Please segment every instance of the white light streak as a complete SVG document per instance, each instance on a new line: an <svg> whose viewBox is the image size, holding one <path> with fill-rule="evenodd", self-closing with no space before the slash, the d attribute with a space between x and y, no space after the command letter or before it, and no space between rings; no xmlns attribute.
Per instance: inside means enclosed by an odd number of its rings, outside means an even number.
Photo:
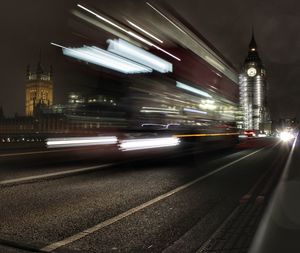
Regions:
<svg viewBox="0 0 300 253"><path fill-rule="evenodd" d="M141 65L132 61L111 53L107 51L101 49L94 46L92 47L86 47L89 53L89 51L91 51L100 57L104 57L108 56L108 58L113 60L112 64L112 68L114 65L118 66L118 62L120 64L120 68L119 71L122 71L122 67L124 70L126 67L130 67L132 68L132 72L135 73L135 71L138 73L147 73L152 72L152 69L147 67L143 65Z"/></svg>
<svg viewBox="0 0 300 253"><path fill-rule="evenodd" d="M150 53L145 50L131 44L121 39L117 39L119 40L108 40L109 44L108 51L129 59L151 68L158 71L162 73L171 72L172 72L173 69L172 64Z"/></svg>
<svg viewBox="0 0 300 253"><path fill-rule="evenodd" d="M50 43L53 45L62 48L64 55L97 65L105 67L117 71L128 74L141 73L147 73L152 72L152 69L121 57L99 48L95 47L84 46L80 48L68 48L55 43Z"/></svg>
<svg viewBox="0 0 300 253"><path fill-rule="evenodd" d="M117 142L117 137L115 136L104 136L100 137L98 136L96 137L76 137L56 138L50 138L46 140L47 147L50 148L71 147L87 146L98 145L109 145L116 144Z"/></svg>
<svg viewBox="0 0 300 253"><path fill-rule="evenodd" d="M78 7L86 11L95 16L103 21L107 23L124 32L127 32L127 30L118 25L104 17L98 14L83 6L79 4L77 4Z"/></svg>
<svg viewBox="0 0 300 253"><path fill-rule="evenodd" d="M201 114L207 114L207 112L194 109L190 108L184 108L183 110L187 112L189 112Z"/></svg>
<svg viewBox="0 0 300 253"><path fill-rule="evenodd" d="M134 33L130 31L127 31L127 35L128 34L137 39L143 42L148 45L153 47L160 51L161 51L175 59L179 61L181 61L181 59L172 54L165 50L161 48L149 41L145 39L137 34Z"/></svg>
<svg viewBox="0 0 300 253"><path fill-rule="evenodd" d="M179 112L166 111L162 110L149 110L143 109L141 110L140 111L140 112L145 113L157 113L172 114L179 114Z"/></svg>
<svg viewBox="0 0 300 253"><path fill-rule="evenodd" d="M141 108L140 112L147 113L156 113L173 114L179 114L179 111L175 109L166 108L154 107L142 107L142 110Z"/></svg>
<svg viewBox="0 0 300 253"><path fill-rule="evenodd" d="M132 26L144 33L150 37L161 43L163 43L163 41L147 31L142 28L134 23L128 20L126 21Z"/></svg>
<svg viewBox="0 0 300 253"><path fill-rule="evenodd" d="M214 104L215 102L215 101L207 99L205 100L201 100L201 104L199 104L199 107L203 109L212 110L214 110L218 107Z"/></svg>
<svg viewBox="0 0 300 253"><path fill-rule="evenodd" d="M120 30L129 35L139 40L148 45L156 48L156 49L161 51L175 59L179 61L181 61L182 60L169 52L161 48L149 41L145 39L137 34L125 29L122 27L118 25L98 14L79 4L77 4L78 7L88 12L96 17L109 24Z"/></svg>
<svg viewBox="0 0 300 253"><path fill-rule="evenodd" d="M132 151L137 150L152 149L157 148L170 147L179 145L180 141L177 137L166 137L164 138L153 138L139 139L125 140L121 141L120 145L119 146L120 150L125 151Z"/></svg>
<svg viewBox="0 0 300 253"><path fill-rule="evenodd" d="M205 56L205 59L212 64L212 65L218 69L221 69L223 71L226 69L219 63L210 57L209 56Z"/></svg>
<svg viewBox="0 0 300 253"><path fill-rule="evenodd" d="M187 35L187 33L176 24L173 21L160 11L149 3L150 2L146 2L146 4L159 14L164 18L175 27L183 33Z"/></svg>
<svg viewBox="0 0 300 253"><path fill-rule="evenodd" d="M159 47L154 44L152 46L161 51L170 56L179 61L181 61L181 59L172 54L165 50Z"/></svg>
<svg viewBox="0 0 300 253"><path fill-rule="evenodd" d="M257 135L259 136L257 137L262 137L260 138L264 137L268 137L266 136L268 135L261 133Z"/></svg>
<svg viewBox="0 0 300 253"><path fill-rule="evenodd" d="M145 106L141 108L146 109L152 109L156 110L156 109L160 110L169 111L178 111L178 110L171 108L157 107L153 107Z"/></svg>
<svg viewBox="0 0 300 253"><path fill-rule="evenodd" d="M211 98L213 97L209 94L196 88L190 86L180 82L176 81L176 87L186 90L191 92L205 97Z"/></svg>
<svg viewBox="0 0 300 253"><path fill-rule="evenodd" d="M56 43L51 42L50 44L54 46L62 48L66 48L67 50L67 47L61 45Z"/></svg>

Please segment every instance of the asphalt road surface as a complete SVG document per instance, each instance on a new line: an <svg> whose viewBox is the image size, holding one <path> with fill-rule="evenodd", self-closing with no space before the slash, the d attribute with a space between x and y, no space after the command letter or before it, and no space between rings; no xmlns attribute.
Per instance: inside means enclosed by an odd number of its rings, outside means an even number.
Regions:
<svg viewBox="0 0 300 253"><path fill-rule="evenodd" d="M239 219L238 209L246 203L263 203L262 207L267 203L288 155L290 147L272 138L246 140L233 149L207 153L190 152L184 155L180 152L159 152L148 157L138 153L125 158L107 149L100 150L94 147L69 150L53 150L53 152L11 152L0 155L0 252L154 252L210 252L205 246L212 239L228 219ZM248 216L255 216L258 223L260 215L249 212ZM256 226L252 226L253 231L248 233L248 239L252 237ZM236 231L236 236L243 236L240 232ZM242 245L243 250L247 250L247 245Z"/></svg>

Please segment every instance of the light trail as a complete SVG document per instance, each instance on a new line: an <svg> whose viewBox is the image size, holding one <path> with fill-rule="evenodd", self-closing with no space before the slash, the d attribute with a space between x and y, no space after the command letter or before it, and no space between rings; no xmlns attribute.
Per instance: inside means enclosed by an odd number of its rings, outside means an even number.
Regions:
<svg viewBox="0 0 300 253"><path fill-rule="evenodd" d="M160 11L148 2L145 3L150 7L165 19L175 27L183 33L187 35L187 33L176 24L173 21Z"/></svg>
<svg viewBox="0 0 300 253"><path fill-rule="evenodd" d="M149 36L157 41L161 43L163 43L163 41L147 31L142 28L134 23L128 20L127 21L128 23L137 29Z"/></svg>
<svg viewBox="0 0 300 253"><path fill-rule="evenodd" d="M89 9L83 6L84 5L77 4L78 7L84 10L98 18L107 23L118 29L131 36L141 41L146 44L155 48L158 50L163 52L173 58L179 61L181 61L181 59L167 51L163 49L149 41L135 33L132 32L118 25L104 17Z"/></svg>
<svg viewBox="0 0 300 253"><path fill-rule="evenodd" d="M69 147L89 146L96 145L109 145L116 144L118 140L116 136L104 136L100 137L96 136L98 137L84 137L64 138L50 138L46 140L47 147L50 148Z"/></svg>
<svg viewBox="0 0 300 253"><path fill-rule="evenodd" d="M125 151L131 151L149 149L159 148L176 146L179 145L180 141L177 137L166 137L164 138L153 138L125 140L121 141L121 142L119 146L120 150Z"/></svg>
<svg viewBox="0 0 300 253"><path fill-rule="evenodd" d="M173 136L176 137L180 138L191 137L205 137L212 136L210 137L215 136L230 136L239 135L239 133L200 133L198 134L178 134Z"/></svg>

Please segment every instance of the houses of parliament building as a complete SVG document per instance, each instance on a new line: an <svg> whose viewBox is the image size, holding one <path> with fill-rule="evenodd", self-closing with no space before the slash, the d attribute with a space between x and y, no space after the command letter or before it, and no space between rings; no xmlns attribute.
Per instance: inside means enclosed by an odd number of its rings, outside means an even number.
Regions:
<svg viewBox="0 0 300 253"><path fill-rule="evenodd" d="M37 135L78 134L87 134L97 132L106 127L108 127L112 124L121 126L125 125L122 120L118 123L115 119L109 120L109 118L100 122L99 117L99 110L103 116L104 111L115 111L117 108L115 101L111 98L104 97L100 95L95 94L91 97L82 98L80 94L72 92L68 93L68 102L65 104L53 104L53 71L51 66L45 72L40 60L34 69L27 66L25 78L25 116L16 115L13 117L5 117L1 107L0 110L0 136L15 135Z"/></svg>
<svg viewBox="0 0 300 253"><path fill-rule="evenodd" d="M52 66L50 66L49 71L45 72L44 71L41 65L41 62L39 61L36 68L36 72L31 72L30 65L27 66L26 78L25 97L25 112L26 116L33 116L34 110L38 104L44 105L50 107L53 103L53 75Z"/></svg>

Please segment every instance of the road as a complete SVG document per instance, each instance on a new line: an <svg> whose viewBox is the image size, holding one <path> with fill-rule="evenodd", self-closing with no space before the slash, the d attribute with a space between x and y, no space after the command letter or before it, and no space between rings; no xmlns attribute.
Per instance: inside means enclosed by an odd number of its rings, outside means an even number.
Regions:
<svg viewBox="0 0 300 253"><path fill-rule="evenodd" d="M0 252L155 252L209 252L207 246L227 223L241 218L238 214L243 207L252 209L245 215L255 221L247 232L247 240L240 247L245 251L255 231L256 226L284 165L290 149L288 145L280 143L275 139L251 139L243 142L233 149L207 153L192 152L183 155L178 152L162 152L140 159L138 154L124 158L107 149L83 148L72 150L56 150L38 153L34 151L26 152L7 153L0 156L0 196L1 200L0 211ZM246 236L237 228L236 235Z"/></svg>

